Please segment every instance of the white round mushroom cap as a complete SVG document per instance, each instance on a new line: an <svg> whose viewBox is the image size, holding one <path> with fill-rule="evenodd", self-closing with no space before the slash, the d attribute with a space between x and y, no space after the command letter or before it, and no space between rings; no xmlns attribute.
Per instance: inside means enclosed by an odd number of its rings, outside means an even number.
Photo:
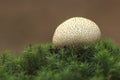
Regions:
<svg viewBox="0 0 120 80"><path fill-rule="evenodd" d="M67 20L58 26L54 33L53 38L53 44L58 47L65 46L78 46L94 43L100 40L101 34L101 32L99 28L96 23L88 19L81 17L75 17L71 18Z"/></svg>

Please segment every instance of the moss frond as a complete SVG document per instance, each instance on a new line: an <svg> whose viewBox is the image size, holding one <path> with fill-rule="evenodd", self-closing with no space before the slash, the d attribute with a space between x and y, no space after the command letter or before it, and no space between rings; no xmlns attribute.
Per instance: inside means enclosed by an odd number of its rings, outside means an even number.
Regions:
<svg viewBox="0 0 120 80"><path fill-rule="evenodd" d="M0 55L0 80L120 80L120 47L114 44L111 40L108 39L104 39L99 42L91 45L87 45L82 47L69 47L57 48L52 44L39 44L27 47L23 52L21 56L17 57L13 56L11 52L7 51L6 51Z"/></svg>

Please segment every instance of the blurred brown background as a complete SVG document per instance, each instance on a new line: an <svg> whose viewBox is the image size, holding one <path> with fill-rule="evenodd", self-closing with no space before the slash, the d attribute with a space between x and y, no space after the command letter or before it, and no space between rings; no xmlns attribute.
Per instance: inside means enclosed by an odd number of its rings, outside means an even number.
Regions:
<svg viewBox="0 0 120 80"><path fill-rule="evenodd" d="M120 42L120 0L0 0L0 52L6 49L10 50L16 53L16 54L20 54L21 49L22 50L29 44L46 43L51 42L52 36L55 29L60 23L67 19L71 17L78 16L82 16L90 19L96 22L99 26L102 32L103 37L107 37L110 38L119 44Z"/></svg>

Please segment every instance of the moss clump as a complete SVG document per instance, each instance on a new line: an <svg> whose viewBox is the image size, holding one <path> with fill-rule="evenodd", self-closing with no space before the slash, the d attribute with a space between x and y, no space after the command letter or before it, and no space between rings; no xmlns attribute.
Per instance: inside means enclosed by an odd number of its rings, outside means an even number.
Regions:
<svg viewBox="0 0 120 80"><path fill-rule="evenodd" d="M10 52L5 51L5 52L1 54L0 59L0 80L120 80L120 47L113 44L110 40L106 39L104 39L99 42L95 44L85 46L81 48L67 47L57 49L51 44L43 44L32 46L29 47L24 50L21 56L17 57L16 57Z"/></svg>

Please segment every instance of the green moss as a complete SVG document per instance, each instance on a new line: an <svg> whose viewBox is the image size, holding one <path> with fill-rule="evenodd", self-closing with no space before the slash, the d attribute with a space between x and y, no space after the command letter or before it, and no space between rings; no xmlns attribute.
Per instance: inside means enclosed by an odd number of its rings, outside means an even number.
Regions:
<svg viewBox="0 0 120 80"><path fill-rule="evenodd" d="M87 45L83 47L78 48L72 47L67 47L61 48L59 49L54 47L54 45L50 44L40 44L32 46L30 46L24 50L21 56L17 57L13 56L11 52L7 51L3 52L0 57L0 80L120 80L120 47L115 45L113 42L107 39L104 39L99 42L91 45Z"/></svg>

